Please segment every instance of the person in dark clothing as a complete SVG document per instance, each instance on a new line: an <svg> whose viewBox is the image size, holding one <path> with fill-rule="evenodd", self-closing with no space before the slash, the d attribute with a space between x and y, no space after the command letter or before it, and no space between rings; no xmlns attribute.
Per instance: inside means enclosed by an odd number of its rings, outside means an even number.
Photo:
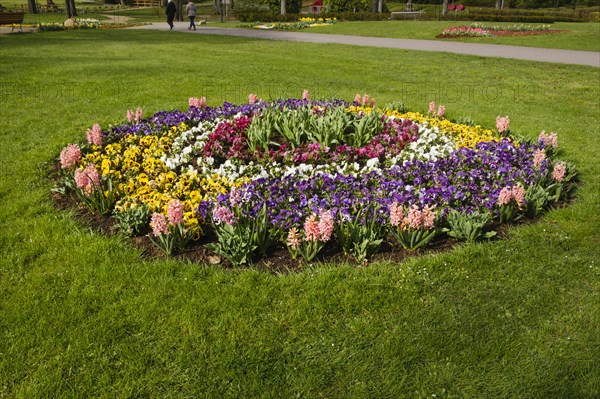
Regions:
<svg viewBox="0 0 600 399"><path fill-rule="evenodd" d="M173 22L175 17L176 12L176 8L175 4L173 0L169 0L168 5L167 3L166 10L167 22L170 26L170 30L173 30L174 26Z"/></svg>

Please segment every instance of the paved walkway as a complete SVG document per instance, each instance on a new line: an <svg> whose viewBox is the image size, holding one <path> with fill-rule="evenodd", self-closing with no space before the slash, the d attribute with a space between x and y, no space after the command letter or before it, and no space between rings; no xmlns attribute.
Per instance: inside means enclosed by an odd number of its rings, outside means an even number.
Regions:
<svg viewBox="0 0 600 399"><path fill-rule="evenodd" d="M321 43L331 43L422 51L441 52L489 57L494 57L535 61L581 65L591 66L600 68L600 52L567 50L501 45L456 42L432 40L397 39L387 38L354 36L268 30L210 27L197 25L198 29L194 31L187 31L188 22L175 22L175 31L198 34L237 36L274 40L295 41ZM148 29L169 31L166 22L132 28L133 29Z"/></svg>

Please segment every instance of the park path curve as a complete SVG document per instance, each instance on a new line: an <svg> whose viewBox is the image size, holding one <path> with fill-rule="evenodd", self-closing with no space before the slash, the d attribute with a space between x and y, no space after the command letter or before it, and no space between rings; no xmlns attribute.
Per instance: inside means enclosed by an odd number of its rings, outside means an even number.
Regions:
<svg viewBox="0 0 600 399"><path fill-rule="evenodd" d="M188 22L180 22L175 24L175 31L197 34L236 36L274 40L341 44L410 50L422 51L441 52L488 57L493 57L590 66L600 68L600 52L554 49L505 45L470 43L430 40L402 39L326 34L235 28L226 28L202 26L198 25L197 31L188 31ZM136 27L131 29L148 29L169 31L166 22Z"/></svg>

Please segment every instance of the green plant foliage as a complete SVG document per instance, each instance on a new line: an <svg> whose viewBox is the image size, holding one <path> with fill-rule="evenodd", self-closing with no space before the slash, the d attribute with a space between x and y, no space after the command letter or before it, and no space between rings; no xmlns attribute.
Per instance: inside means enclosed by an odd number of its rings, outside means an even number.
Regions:
<svg viewBox="0 0 600 399"><path fill-rule="evenodd" d="M351 220L346 220L344 216L339 213L335 229L335 235L345 254L350 254L361 264L366 264L370 256L378 251L386 235L386 227L377 221L375 217L365 218L363 214L370 214L370 209L363 209L355 212L355 218ZM363 224L362 220L367 220Z"/></svg>
<svg viewBox="0 0 600 399"><path fill-rule="evenodd" d="M294 149L308 142L315 142L325 146L330 146L334 144L346 144L359 147L365 145L373 138L374 134L383 128L380 112L372 112L368 114L355 116L341 107L330 110L322 115L316 115L320 111L307 107L296 108L283 111L276 109L268 109L262 113L261 118L254 118L248 130L248 141L252 147L261 148L266 150L277 144L272 138L281 137L285 143Z"/></svg>
<svg viewBox="0 0 600 399"><path fill-rule="evenodd" d="M323 3L324 6L328 7L328 12L336 13L337 12L365 12L372 11L372 2L369 0L325 0Z"/></svg>
<svg viewBox="0 0 600 399"><path fill-rule="evenodd" d="M234 266L238 266L252 262L252 258L255 253L261 256L265 256L276 240L276 231L269 226L266 209L264 206L256 217L249 217L243 216L239 208L236 208L235 220L228 221L222 220L213 220L212 226L217 236L217 242L207 245L211 250L229 260Z"/></svg>
<svg viewBox="0 0 600 399"><path fill-rule="evenodd" d="M142 235L147 230L151 214L149 207L145 204L120 212L116 212L114 216L117 221L116 228L125 235L131 237Z"/></svg>
<svg viewBox="0 0 600 399"><path fill-rule="evenodd" d="M496 231L489 231L484 233L484 228L491 218L488 213L473 212L468 214L464 212L460 212L455 210L451 210L446 219L449 227L443 229L450 237L469 242L474 242L480 239L484 238L488 239L496 235Z"/></svg>

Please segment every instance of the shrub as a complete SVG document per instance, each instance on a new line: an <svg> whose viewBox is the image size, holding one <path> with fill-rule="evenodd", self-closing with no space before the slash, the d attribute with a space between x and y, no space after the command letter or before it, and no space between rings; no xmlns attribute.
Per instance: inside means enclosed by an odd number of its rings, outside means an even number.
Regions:
<svg viewBox="0 0 600 399"><path fill-rule="evenodd" d="M324 0L324 6L328 7L328 12L363 12L372 11L372 2L368 0Z"/></svg>

